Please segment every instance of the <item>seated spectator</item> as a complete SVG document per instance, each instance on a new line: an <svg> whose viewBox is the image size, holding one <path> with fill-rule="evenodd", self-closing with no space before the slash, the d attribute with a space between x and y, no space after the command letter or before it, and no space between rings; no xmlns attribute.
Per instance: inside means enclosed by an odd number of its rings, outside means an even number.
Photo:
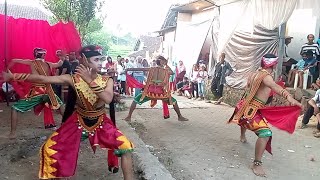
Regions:
<svg viewBox="0 0 320 180"><path fill-rule="evenodd" d="M190 81L189 84L183 86L182 91L183 91L183 95L189 99L193 98L192 97L191 93L191 89L192 85Z"/></svg>
<svg viewBox="0 0 320 180"><path fill-rule="evenodd" d="M309 123L310 118L314 115L315 115L318 121L317 124L317 129L318 130L314 131L314 136L318 138L320 138L320 113L319 109L320 105L320 90L317 90L314 97L308 101L309 106L307 110L304 114L303 121L302 119L301 129L302 129L306 128L308 123Z"/></svg>
<svg viewBox="0 0 320 180"><path fill-rule="evenodd" d="M315 83L312 83L311 85L311 89L316 91L320 89L320 79L318 78Z"/></svg>
<svg viewBox="0 0 320 180"><path fill-rule="evenodd" d="M314 58L312 50L308 50L306 53L305 66L304 70L305 70L309 69L310 74L314 77L314 82L316 78L315 77L317 76L316 72L317 60Z"/></svg>
<svg viewBox="0 0 320 180"><path fill-rule="evenodd" d="M3 91L5 96L7 96L9 101L16 101L20 98L19 97L16 93L12 85L8 83L4 82L2 85L2 91ZM8 90L7 92L7 88L6 84L8 84ZM6 100L6 97L3 98Z"/></svg>
<svg viewBox="0 0 320 180"><path fill-rule="evenodd" d="M189 83L188 79L189 78L185 77L182 79L184 80L176 84L178 85L176 85L178 96L182 96L182 95L184 91L183 89L186 88L186 84L188 87Z"/></svg>
<svg viewBox="0 0 320 180"><path fill-rule="evenodd" d="M305 61L307 58L306 53L303 53L302 55L302 59L298 61L298 63L294 65L294 69L293 69L289 71L288 79L288 83L291 87L292 86L295 78L295 75L298 74L299 78L298 83L298 87L301 88L302 88L303 81L303 77L305 65Z"/></svg>

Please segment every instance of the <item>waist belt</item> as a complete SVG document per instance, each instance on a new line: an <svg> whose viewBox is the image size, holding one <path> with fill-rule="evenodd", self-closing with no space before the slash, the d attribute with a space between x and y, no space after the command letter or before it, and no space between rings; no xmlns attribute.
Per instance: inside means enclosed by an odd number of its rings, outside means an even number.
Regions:
<svg viewBox="0 0 320 180"><path fill-rule="evenodd" d="M264 103L263 103L260 101L254 98L253 98L249 104L245 109L243 116L244 117L248 119L252 119L256 114L258 110L259 109L265 106Z"/></svg>
<svg viewBox="0 0 320 180"><path fill-rule="evenodd" d="M102 107L95 109L97 110L92 111L88 111L88 110L81 108L83 107L78 106L77 105L76 110L79 115L81 115L81 117L89 119L96 119L101 116L105 113L106 113L105 108L103 105Z"/></svg>

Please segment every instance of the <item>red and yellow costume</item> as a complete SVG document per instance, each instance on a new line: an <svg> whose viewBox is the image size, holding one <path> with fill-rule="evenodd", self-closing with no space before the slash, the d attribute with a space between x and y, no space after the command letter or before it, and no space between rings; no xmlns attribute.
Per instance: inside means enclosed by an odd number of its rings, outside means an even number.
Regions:
<svg viewBox="0 0 320 180"><path fill-rule="evenodd" d="M40 115L41 111L44 110L44 124L45 128L49 128L57 126L55 124L55 122L53 116L52 109L58 109L62 103L62 101L55 94L50 84L32 84L31 88L28 94L26 94L24 98L13 104L12 108L19 112L23 113L28 111L34 108L34 112L36 115ZM37 60L37 59L32 62L33 66L38 73L38 74L46 76L51 75L46 73L42 65L42 60ZM17 77L13 77L17 80L22 80L25 78L27 78L27 74L17 74L16 73Z"/></svg>
<svg viewBox="0 0 320 180"><path fill-rule="evenodd" d="M127 87L138 88L144 88L143 93L138 94L134 99L135 102L140 105L148 101L151 101L151 105L149 106L153 107L157 104L157 100L162 100L163 110L163 114L165 118L171 117L170 116L169 110L168 108L168 104L172 106L175 102L176 104L176 99L171 96L171 92L169 86L169 70L162 67L151 67L148 73L148 77L146 82L146 86L134 79L134 78L127 74L126 79ZM159 84L161 85L156 85Z"/></svg>
<svg viewBox="0 0 320 180"><path fill-rule="evenodd" d="M116 128L114 124L106 115L104 104L102 107L97 107L97 105L99 98L88 84L78 75L72 75L74 85L77 96L77 102L75 111L59 129L51 135L42 147L40 153L41 158L40 165L39 178L41 179L58 178L69 177L74 175L76 168L80 142L85 139L89 139L91 146L94 152L98 145L104 149L109 149L108 164L112 167L118 166L118 158L115 156L120 156L125 153L133 151L133 144ZM94 82L101 87L106 88L109 77L98 75Z"/></svg>
<svg viewBox="0 0 320 180"><path fill-rule="evenodd" d="M299 106L284 106L266 107L266 103L260 100L255 96L263 80L269 73L263 69L258 71L256 75L249 84L250 84L249 90L247 91L245 96L237 104L235 110L232 116L229 121L229 123L232 122L236 123L240 126L255 132L256 135L261 138L270 137L266 149L272 155L271 146L272 132L267 124L269 123L278 128L286 131L290 133L293 133L295 129L295 125L301 110Z"/></svg>

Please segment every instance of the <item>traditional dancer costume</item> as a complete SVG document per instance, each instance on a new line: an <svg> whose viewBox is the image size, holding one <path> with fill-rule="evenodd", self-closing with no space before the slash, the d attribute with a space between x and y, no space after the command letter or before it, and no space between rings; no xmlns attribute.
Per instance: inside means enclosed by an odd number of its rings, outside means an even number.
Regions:
<svg viewBox="0 0 320 180"><path fill-rule="evenodd" d="M136 80L134 78L127 74L126 79L127 87L138 88L143 88L145 93L141 93L134 97L134 102L135 102L140 105L141 105L146 102L151 100L151 107L153 107L157 104L157 100L162 100L163 110L163 115L165 119L169 118L170 116L169 107L168 109L168 104L171 105L176 102L176 98L175 100L171 95L170 86L168 89L167 87L167 83L169 86L169 78L168 69L164 69L163 67L153 67L149 69L148 77L147 80L146 85L144 85ZM158 78L156 74L160 74L165 75ZM157 84L162 83L162 81L164 85L154 85ZM151 78L155 76L155 79Z"/></svg>
<svg viewBox="0 0 320 180"><path fill-rule="evenodd" d="M112 121L106 116L105 107L97 107L96 105L99 99L98 97L84 80L76 74L72 76L76 92L78 97L75 111L59 129L51 135L51 136L42 147L40 152L41 158L39 176L42 179L62 177L69 177L74 175L76 167L80 142L88 138L92 147L93 151L95 151L98 145L102 148L107 148L113 150L115 155L120 156L125 153L133 151L133 145L114 125ZM94 81L94 82L104 89L106 87L109 77L103 77L99 75ZM109 153L108 160L109 167L112 166L118 166L118 159L113 157L113 153Z"/></svg>
<svg viewBox="0 0 320 180"><path fill-rule="evenodd" d="M99 145L102 149L108 149L108 161L109 171L113 168L113 172L118 169L118 160L117 156L121 156L125 153L133 151L133 145L115 126L111 119L107 118L105 107L104 105L98 107L98 103L100 99L96 94L104 91L107 86L109 78L111 77L98 75L90 84L86 82L78 75L71 75L74 89L72 88L69 89L68 100L69 100L64 117L66 120L59 129L54 132L42 146L40 152L40 164L39 177L40 179L63 178L70 177L75 174L79 150L80 142L88 138L94 152ZM84 54L88 58L95 56L101 55L100 52L88 49ZM24 76L27 81L29 74L15 74L12 76ZM110 114L114 121L114 107L113 110Z"/></svg>
<svg viewBox="0 0 320 180"><path fill-rule="evenodd" d="M267 144L266 149L272 155L271 146L272 132L267 124L269 123L278 128L287 132L292 133L294 132L297 119L300 114L301 108L297 106L284 106L266 107L266 103L260 100L255 96L264 78L268 75L271 75L267 71L263 69L259 69L255 76L251 78L251 82L248 82L249 86L244 96L237 104L234 112L232 116L229 121L229 123L232 122L236 123L240 126L255 132L256 135L261 138L270 137L270 138ZM277 58L262 58L263 67L266 68L271 67L277 64ZM283 90L281 95L286 98L289 94Z"/></svg>
<svg viewBox="0 0 320 180"><path fill-rule="evenodd" d="M161 67L151 67L149 71L147 80L143 93L138 94L134 99L134 103L135 102L140 105L148 101L151 101L151 107L153 107L157 104L157 100L161 100L165 103L163 104L164 110L168 111L167 107L164 107L168 105L172 105L177 102L176 99L171 96L171 93L169 85L169 69Z"/></svg>
<svg viewBox="0 0 320 180"><path fill-rule="evenodd" d="M52 109L58 109L63 102L55 94L50 84L45 84L33 83L30 90L28 94L26 94L24 98L13 104L12 108L19 112L23 113L28 111L34 108L34 112L36 115L40 115L41 111L44 110L44 124L45 128L51 128L56 126L53 116ZM36 59L31 63L39 75L50 76L53 74L47 74L43 66L43 59ZM27 78L27 74L16 74L13 80L19 81L23 81ZM36 48L34 51L35 54L40 53L46 53L46 51L40 48ZM49 69L50 69L49 63L48 65Z"/></svg>

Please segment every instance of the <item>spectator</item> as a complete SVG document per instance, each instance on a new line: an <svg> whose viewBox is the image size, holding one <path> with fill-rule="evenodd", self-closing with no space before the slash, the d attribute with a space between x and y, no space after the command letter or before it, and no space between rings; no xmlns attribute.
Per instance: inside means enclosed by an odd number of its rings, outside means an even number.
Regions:
<svg viewBox="0 0 320 180"><path fill-rule="evenodd" d="M58 75L71 74L71 66L69 62L66 57L66 56L62 50L57 50L56 52L56 56L60 59L58 60L62 60L63 62L62 66L59 67L56 72L56 75ZM63 87L61 85L55 84L54 87L55 92L57 96L61 99L62 92L61 88Z"/></svg>
<svg viewBox="0 0 320 180"><path fill-rule="evenodd" d="M310 74L313 76L314 80L314 82L317 78L317 74L316 70L317 62L313 55L313 54L312 50L308 50L306 53L305 67L304 70L309 69Z"/></svg>
<svg viewBox="0 0 320 180"><path fill-rule="evenodd" d="M3 91L6 97L5 96L5 100L6 98L7 97L9 101L15 101L19 99L19 98L14 89L12 85L8 83L4 82L2 85L2 91ZM7 89L7 83L8 85L8 92Z"/></svg>
<svg viewBox="0 0 320 180"><path fill-rule="evenodd" d="M119 92L120 94L125 95L126 93L126 86L125 88L126 84L126 76L125 71L124 58L122 58L118 61L117 68L118 79L117 79L120 86L119 88Z"/></svg>
<svg viewBox="0 0 320 180"><path fill-rule="evenodd" d="M184 65L182 59L181 61L180 59L179 64L177 68L177 74L175 78L175 83L173 84L177 85L179 82L183 81L183 79L186 73L186 67ZM178 89L177 86L176 89Z"/></svg>
<svg viewBox="0 0 320 180"><path fill-rule="evenodd" d="M302 129L306 128L308 123L309 123L310 118L314 115L316 115L317 120L318 120L316 129L318 130L314 131L314 136L318 138L320 137L320 122L319 124L320 116L319 112L320 102L320 90L317 90L314 97L308 101L308 105L309 105L307 110L304 114L303 121L302 119L301 129Z"/></svg>
<svg viewBox="0 0 320 180"><path fill-rule="evenodd" d="M292 42L290 41L294 38L290 36L286 36L285 39L285 46L284 51L283 62L283 66L285 66L286 70L286 74L288 74L290 70L292 65L297 63L297 61L289 57L288 53L287 55L287 51L288 45Z"/></svg>
<svg viewBox="0 0 320 180"><path fill-rule="evenodd" d="M221 53L220 58L220 63L219 61L215 67L215 69L214 76L212 80L211 89L216 98L218 98L218 101L214 103L217 105L220 104L223 100L223 88L226 81L225 80L226 77L230 75L233 71L233 70L229 63L225 61L225 53Z"/></svg>
<svg viewBox="0 0 320 180"><path fill-rule="evenodd" d="M185 91L188 86L189 86L189 82L187 77L184 77L182 81L178 83L177 83L176 87L177 85L177 90L178 96L182 96L184 93L184 89Z"/></svg>
<svg viewBox="0 0 320 180"><path fill-rule="evenodd" d="M144 72L142 71L134 71L133 74L133 76L138 82L143 83L144 79ZM142 60L143 60L141 56L138 56L137 59L135 66L135 68L143 68ZM135 96L136 96L141 93L141 89L139 88L135 88Z"/></svg>
<svg viewBox="0 0 320 180"><path fill-rule="evenodd" d="M128 59L128 62L126 62L125 67L126 69L133 68L134 68L135 64L134 63L134 59L132 56L129 61ZM133 94L133 88L130 88L126 86L126 94L132 96ZM127 73L128 75L133 77L133 72L131 71L127 71Z"/></svg>
<svg viewBox="0 0 320 180"><path fill-rule="evenodd" d="M72 51L69 53L69 61L71 68L71 74L74 74L76 69L79 64L79 60L76 58L76 52Z"/></svg>
<svg viewBox="0 0 320 180"><path fill-rule="evenodd" d="M197 99L199 97L198 90L198 84L197 80L198 76L197 78L198 74L198 65L196 64L194 64L190 74L191 91L191 93L194 99Z"/></svg>
<svg viewBox="0 0 320 180"><path fill-rule="evenodd" d="M109 55L107 58L107 62L105 66L106 71L107 69L107 74L112 77L114 78L116 76L115 65L113 62L111 57Z"/></svg>
<svg viewBox="0 0 320 180"><path fill-rule="evenodd" d="M320 79L318 78L315 83L312 83L311 85L311 89L315 91L319 90L320 88Z"/></svg>
<svg viewBox="0 0 320 180"><path fill-rule="evenodd" d="M203 63L200 67L200 71L199 69L197 76L198 88L199 100L204 100L205 85L205 81L208 77L208 73L206 69L206 67Z"/></svg>
<svg viewBox="0 0 320 180"><path fill-rule="evenodd" d="M318 55L319 57L320 53L319 46L317 43L314 43L314 35L312 34L310 34L307 36L308 42L303 45L302 46L300 50L300 54L304 53L302 52L308 52L306 51L310 50L312 51L315 58L316 60Z"/></svg>
<svg viewBox="0 0 320 180"><path fill-rule="evenodd" d="M295 76L297 73L299 78L298 83L299 83L298 86L300 88L302 88L303 82L303 78L304 70L306 62L305 61L307 58L305 51L302 55L302 59L298 61L298 62L295 66L295 68L289 71L288 79L288 83L291 87L292 86L295 78Z"/></svg>

